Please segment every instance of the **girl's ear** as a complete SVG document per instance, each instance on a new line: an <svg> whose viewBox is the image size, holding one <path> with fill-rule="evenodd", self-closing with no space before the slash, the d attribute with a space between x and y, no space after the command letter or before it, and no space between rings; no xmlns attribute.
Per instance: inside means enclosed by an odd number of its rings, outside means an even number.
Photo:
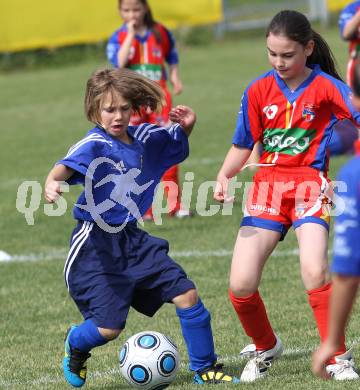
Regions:
<svg viewBox="0 0 360 390"><path fill-rule="evenodd" d="M312 56L311 55L313 52L315 44L314 40L310 40L305 47L305 53L306 57Z"/></svg>

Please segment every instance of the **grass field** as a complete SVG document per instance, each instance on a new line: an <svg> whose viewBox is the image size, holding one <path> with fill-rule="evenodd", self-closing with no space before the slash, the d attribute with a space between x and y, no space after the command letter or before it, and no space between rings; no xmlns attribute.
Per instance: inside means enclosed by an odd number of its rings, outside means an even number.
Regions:
<svg viewBox="0 0 360 390"><path fill-rule="evenodd" d="M83 116L83 96L85 83L90 73L99 66L106 63L90 62L48 70L20 72L0 75L0 103L2 158L2 168L0 172L0 249L10 253L17 261L0 263L0 389L67 389L61 370L64 332L69 324L82 321L65 288L62 273L70 233L74 225L71 214L71 204L75 201L80 189L75 187L65 197L69 206L65 215L51 218L45 215L42 200L34 216L34 226L28 226L23 214L16 210L17 189L23 181L38 181L42 186L46 175L53 164L66 153L68 147L83 136L89 127ZM191 105L198 113L198 123L191 139L191 156L182 166L182 174L189 171L195 174L194 193L204 180L213 180L230 144L242 92L246 84L268 68L263 36L242 35L201 47L181 47L181 72L185 87L183 96L176 98L176 102ZM211 312L217 353L235 374L246 364L237 357L239 352L249 341L240 327L227 297L227 280L232 248L241 216L240 193L231 216L196 217L190 220L165 219L162 227L147 223L148 231L170 240L173 257L181 264L196 283L204 302ZM344 389L343 383L323 382L314 378L309 369L311 352L318 343L317 332L300 278L298 260L293 251L296 247L295 237L292 231L269 261L265 270L261 290L273 325L285 344L285 356L274 365L268 380L243 387L250 388L275 389ZM88 389L124 389L129 388L117 372L117 355L120 347L127 337L141 330L150 329L166 333L178 343L183 364L173 389L192 389L191 376L187 369L187 357L173 305L166 305L152 320L132 311L127 324L127 329L120 339L94 351L89 363ZM329 42L339 61L341 69L345 69L346 47L339 39L336 29L321 31ZM349 342L359 342L358 309L353 317L348 330ZM334 176L339 167L347 158L335 158L331 164L330 177ZM358 389L359 383L346 384L347 389ZM241 179L246 181L251 178L247 172ZM359 351L355 350L355 356L360 361ZM192 205L194 209L196 198L194 194ZM208 205L213 204L209 193Z"/></svg>

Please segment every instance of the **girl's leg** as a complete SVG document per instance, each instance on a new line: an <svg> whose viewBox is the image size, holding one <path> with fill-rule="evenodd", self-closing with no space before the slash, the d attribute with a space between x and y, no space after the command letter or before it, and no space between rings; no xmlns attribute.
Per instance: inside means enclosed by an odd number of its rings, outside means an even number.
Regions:
<svg viewBox="0 0 360 390"><path fill-rule="evenodd" d="M240 228L235 245L231 267L229 296L240 321L247 335L252 338L257 350L268 350L274 347L276 343L276 338L268 319L264 304L258 291L262 272L265 263L281 237L279 232L248 226L244 226Z"/></svg>
<svg viewBox="0 0 360 390"><path fill-rule="evenodd" d="M98 328L92 320L88 319L78 326L73 326L69 328L65 338L65 355L63 361L63 367L64 375L68 383L75 387L80 387L85 384L87 371L86 361L90 356L90 350L95 347L106 344L110 340L115 338L120 334L121 330Z"/></svg>
<svg viewBox="0 0 360 390"><path fill-rule="evenodd" d="M176 311L179 318L183 336L187 347L190 364L190 370L195 371L194 381L199 384L214 383L238 383L239 379L231 375L224 373L221 366L216 365L217 357L215 353L214 346L213 335L211 327L211 317L209 313L198 296L196 289L191 289L185 293L174 298L173 302L176 306Z"/></svg>
<svg viewBox="0 0 360 390"><path fill-rule="evenodd" d="M327 336L328 324L328 320L329 300L331 292L331 287L330 276L328 266L328 230L323 226L316 223L304 223L295 230L297 238L299 244L301 273L304 285L307 291L309 303L313 311L321 341L325 340ZM339 349L335 355L340 355L346 352L345 339L343 335L343 341ZM329 363L335 363L334 358Z"/></svg>
<svg viewBox="0 0 360 390"><path fill-rule="evenodd" d="M191 289L184 294L178 296L173 299L173 302L176 306L176 312L179 318L183 336L187 346L190 363L190 369L193 371L198 371L208 366L211 366L216 361L217 357L214 351L214 345L211 324L211 316L199 298L195 289Z"/></svg>
<svg viewBox="0 0 360 390"><path fill-rule="evenodd" d="M88 352L95 347L100 346L105 344L109 341L116 338L120 334L121 330L106 329L97 327L92 320L88 319L78 326L73 328L72 332L69 336L69 342L72 348L76 348L78 350L82 352Z"/></svg>

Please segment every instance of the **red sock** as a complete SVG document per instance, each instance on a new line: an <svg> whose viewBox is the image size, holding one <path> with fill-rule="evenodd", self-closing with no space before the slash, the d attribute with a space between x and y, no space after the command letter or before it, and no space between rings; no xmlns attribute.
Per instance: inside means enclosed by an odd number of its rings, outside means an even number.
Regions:
<svg viewBox="0 0 360 390"><path fill-rule="evenodd" d="M261 297L258 291L249 296L243 297L236 297L229 288L229 296L240 321L247 335L252 338L257 350L267 350L273 348L276 343L276 338L268 319L265 307Z"/></svg>
<svg viewBox="0 0 360 390"><path fill-rule="evenodd" d="M331 283L327 283L321 287L307 291L308 297L309 302L313 312L317 325L320 338L322 342L326 339L328 331L328 324L329 302L330 297L331 293ZM345 339L345 335L343 335L340 348L338 350L334 355L335 356L340 355L346 352ZM335 363L334 357L328 362L331 364Z"/></svg>
<svg viewBox="0 0 360 390"><path fill-rule="evenodd" d="M165 198L167 199L169 212L171 215L176 213L180 208L181 190L179 182L179 165L174 165L167 170L162 177L162 181L173 183L176 185L176 188L170 188L165 186L164 190Z"/></svg>

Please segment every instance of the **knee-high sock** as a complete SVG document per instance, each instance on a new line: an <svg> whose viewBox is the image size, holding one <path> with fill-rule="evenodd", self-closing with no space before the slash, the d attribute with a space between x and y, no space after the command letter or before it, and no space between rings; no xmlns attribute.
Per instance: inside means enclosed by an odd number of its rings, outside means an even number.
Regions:
<svg viewBox="0 0 360 390"><path fill-rule="evenodd" d="M181 207L180 205L181 195L181 190L179 180L179 165L174 165L167 170L162 177L162 182L169 182L175 184L176 186L172 188L165 186L164 191L165 196L167 200L168 204L169 213L172 214L176 213Z"/></svg>
<svg viewBox="0 0 360 390"><path fill-rule="evenodd" d="M211 326L211 316L199 298L199 301L192 307L184 309L177 308L176 312L179 318L183 336L187 347L190 364L189 366L191 371L199 371L212 365L217 359L214 348L213 336Z"/></svg>
<svg viewBox="0 0 360 390"><path fill-rule="evenodd" d="M243 297L236 297L229 288L229 296L240 321L247 335L252 338L257 350L267 350L273 348L276 342L276 338L267 316L265 307L259 292L257 291L249 296Z"/></svg>
<svg viewBox="0 0 360 390"><path fill-rule="evenodd" d="M96 325L89 319L84 322L72 331L69 338L69 342L72 348L78 349L83 352L89 352L92 348L106 344L109 341L103 337L100 333Z"/></svg>
<svg viewBox="0 0 360 390"><path fill-rule="evenodd" d="M331 283L327 283L321 287L307 291L308 296L308 300L313 312L317 324L319 335L322 342L326 339L328 332L328 325L329 307L331 291ZM345 335L343 335L341 344L339 350L333 355L336 356L342 354L346 352L345 339ZM333 357L329 362L331 364L335 362Z"/></svg>

